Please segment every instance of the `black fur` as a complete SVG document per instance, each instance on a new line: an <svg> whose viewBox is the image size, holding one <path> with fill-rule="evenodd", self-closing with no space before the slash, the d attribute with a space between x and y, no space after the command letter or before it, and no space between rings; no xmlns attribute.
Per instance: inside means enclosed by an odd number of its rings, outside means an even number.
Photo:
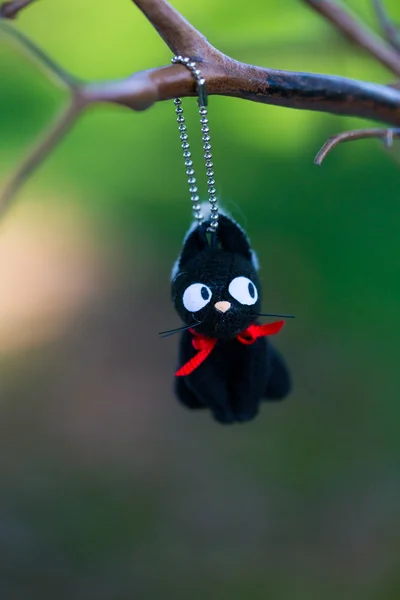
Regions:
<svg viewBox="0 0 400 600"><path fill-rule="evenodd" d="M219 228L210 240L206 231L208 223L198 226L187 235L172 283L172 297L177 312L187 325L196 324L195 332L218 339L216 346L202 364L189 375L175 377L175 391L180 401L189 408L208 408L219 423L245 422L257 416L260 400L281 400L291 391L290 375L283 358L265 337L258 338L252 345L244 345L236 339L237 335L257 320L261 305L261 287L250 244L243 230L232 220L224 215L220 215ZM181 336L179 356L179 367L185 364L197 353L192 344L192 334L186 330ZM191 297L201 305L211 293L211 299L198 310L189 310L184 303L184 292L193 284L204 284L196 286ZM240 300L254 303L244 303L230 293L229 286L233 279L243 277L248 279L239 281ZM214 304L221 302L230 302L230 308L224 312L217 310Z"/></svg>

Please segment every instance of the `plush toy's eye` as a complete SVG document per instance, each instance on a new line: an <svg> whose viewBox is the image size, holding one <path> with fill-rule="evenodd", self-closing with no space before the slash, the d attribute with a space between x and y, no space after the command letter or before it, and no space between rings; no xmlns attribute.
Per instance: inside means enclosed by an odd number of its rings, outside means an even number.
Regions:
<svg viewBox="0 0 400 600"><path fill-rule="evenodd" d="M256 303L258 299L258 294L257 289L253 282L246 277L242 276L233 279L230 284L228 290L231 295L238 301L242 304L247 305L252 305Z"/></svg>
<svg viewBox="0 0 400 600"><path fill-rule="evenodd" d="M185 291L183 295L183 303L185 308L190 312L196 312L200 310L210 302L212 295L212 293L209 287L201 283L194 283L188 287Z"/></svg>

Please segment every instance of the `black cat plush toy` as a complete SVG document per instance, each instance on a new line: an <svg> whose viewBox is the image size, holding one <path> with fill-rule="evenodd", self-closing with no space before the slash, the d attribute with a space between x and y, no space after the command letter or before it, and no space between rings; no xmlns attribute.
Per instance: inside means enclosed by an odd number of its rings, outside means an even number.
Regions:
<svg viewBox="0 0 400 600"><path fill-rule="evenodd" d="M261 289L256 258L245 233L238 224L226 215L220 214L218 230L210 234L206 232L210 224L207 220L200 224L195 223L189 230L184 241L182 252L174 267L172 275L172 298L177 312L187 326L180 339L179 366L175 379L175 390L180 402L192 409L208 408L218 422L226 424L249 421L257 415L261 400L282 400L289 392L291 387L290 376L283 358L271 345L266 336L278 333L285 321L261 325L257 323L261 304Z"/></svg>

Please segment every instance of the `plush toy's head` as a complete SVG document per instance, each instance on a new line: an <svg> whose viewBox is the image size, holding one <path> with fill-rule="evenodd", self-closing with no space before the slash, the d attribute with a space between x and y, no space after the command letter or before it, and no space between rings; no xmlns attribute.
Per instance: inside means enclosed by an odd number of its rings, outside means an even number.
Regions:
<svg viewBox="0 0 400 600"><path fill-rule="evenodd" d="M231 219L224 215L220 215L219 225L213 243L209 242L206 235L207 223L192 228L185 239L183 249L172 274L172 298L177 312L187 325L196 325L196 331L206 336L227 339L233 338L256 320L256 315L260 312L261 292L256 260L244 231Z"/></svg>

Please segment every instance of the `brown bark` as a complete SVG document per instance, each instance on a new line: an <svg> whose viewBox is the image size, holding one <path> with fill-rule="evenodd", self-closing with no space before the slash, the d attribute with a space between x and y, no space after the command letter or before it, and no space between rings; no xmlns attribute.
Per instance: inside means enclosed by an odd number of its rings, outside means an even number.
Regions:
<svg viewBox="0 0 400 600"><path fill-rule="evenodd" d="M302 109L362 117L394 126L400 126L400 91L394 87L365 82L341 77L318 74L282 71L245 64L225 55L218 50L175 9L165 0L132 0L151 23L173 53L188 56L197 63L207 83L208 93L233 97L290 108ZM65 121L71 126L78 115L85 108L95 103L114 103L135 110L145 110L158 101L196 95L195 83L189 71L182 64L171 65L136 73L123 80L100 82L80 82L60 68L29 40L20 33L6 28L0 22L0 28L12 34L27 50L33 54L70 89L74 106L80 109L62 114L49 136L40 141L37 147L16 173L0 198L0 209L16 190L18 186L44 158L61 136L56 135L58 131L66 132ZM400 76L400 52L367 29L349 14L330 0L303 0L326 18L341 32L396 74ZM0 19L12 18L35 0L14 0L0 6ZM362 137L359 131L352 139Z"/></svg>
<svg viewBox="0 0 400 600"><path fill-rule="evenodd" d="M0 17L7 19L15 19L20 11L25 8L36 0L14 0L12 1L4 2L0 7Z"/></svg>
<svg viewBox="0 0 400 600"><path fill-rule="evenodd" d="M400 76L400 56L398 52L361 23L346 10L330 0L303 0L309 5L334 25L337 30L348 39L356 44L365 50L377 60L395 74Z"/></svg>

